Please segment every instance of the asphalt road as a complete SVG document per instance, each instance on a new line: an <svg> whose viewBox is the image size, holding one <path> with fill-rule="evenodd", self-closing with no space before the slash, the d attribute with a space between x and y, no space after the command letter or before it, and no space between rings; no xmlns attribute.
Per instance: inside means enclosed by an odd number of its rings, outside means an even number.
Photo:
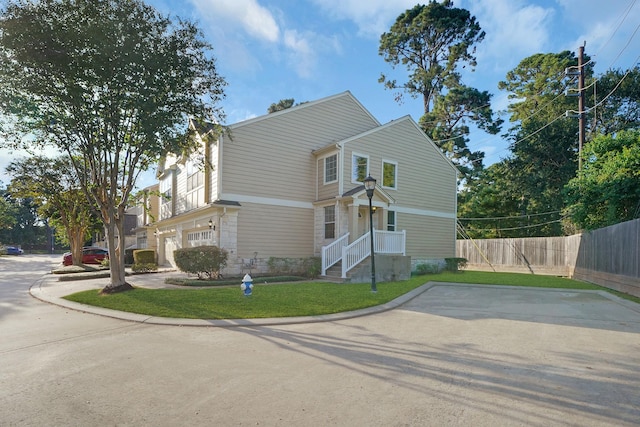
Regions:
<svg viewBox="0 0 640 427"><path fill-rule="evenodd" d="M255 327L196 327L146 324L84 313L37 300L28 294L30 286L60 260L60 256L0 257L0 425L5 426L257 426L640 426L640 306L591 292L559 291L470 286L436 285L398 309L367 316L329 322Z"/></svg>

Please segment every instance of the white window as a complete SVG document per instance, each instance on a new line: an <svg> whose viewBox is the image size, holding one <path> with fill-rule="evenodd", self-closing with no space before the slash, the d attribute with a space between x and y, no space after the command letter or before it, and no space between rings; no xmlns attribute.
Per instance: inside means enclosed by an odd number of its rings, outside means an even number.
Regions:
<svg viewBox="0 0 640 427"><path fill-rule="evenodd" d="M137 248L140 249L144 249L148 247L147 244L147 235L145 231L137 236Z"/></svg>
<svg viewBox="0 0 640 427"><path fill-rule="evenodd" d="M161 219L165 219L171 217L172 213L171 209L172 185L171 187L172 179L172 174L169 173L164 176L160 182L161 203L160 210L160 215Z"/></svg>
<svg viewBox="0 0 640 427"><path fill-rule="evenodd" d="M395 189L397 188L397 169L398 171L397 162L392 161L383 160L382 165L383 173L382 186L386 188Z"/></svg>
<svg viewBox="0 0 640 427"><path fill-rule="evenodd" d="M396 231L396 215L395 211L388 211L387 214L387 231Z"/></svg>
<svg viewBox="0 0 640 427"><path fill-rule="evenodd" d="M335 238L335 206L325 206L324 209L324 239L331 239Z"/></svg>
<svg viewBox="0 0 640 427"><path fill-rule="evenodd" d="M337 181L337 154L324 158L324 183L326 184Z"/></svg>
<svg viewBox="0 0 640 427"><path fill-rule="evenodd" d="M365 178L369 175L369 167L368 156L358 154L354 153L352 156L352 182L357 183L363 183Z"/></svg>
<svg viewBox="0 0 640 427"><path fill-rule="evenodd" d="M202 170L201 171L192 159L187 162L187 191L191 191L196 189L204 185L204 174Z"/></svg>
<svg viewBox="0 0 640 427"><path fill-rule="evenodd" d="M198 165L192 160L189 160L186 165L187 173L187 192L184 197L185 199L185 209L189 210L197 208L204 204L204 172L200 170Z"/></svg>

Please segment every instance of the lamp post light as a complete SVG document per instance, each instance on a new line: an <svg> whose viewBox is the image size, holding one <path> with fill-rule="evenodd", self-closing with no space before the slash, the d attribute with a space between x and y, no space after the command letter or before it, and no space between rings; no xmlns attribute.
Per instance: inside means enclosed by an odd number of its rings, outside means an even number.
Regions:
<svg viewBox="0 0 640 427"><path fill-rule="evenodd" d="M377 291L375 275L375 267L374 244L374 232L372 219L373 219L372 199L374 192L376 184L376 180L369 175L369 176L364 179L364 184L367 196L369 200L370 240L371 244L371 292L376 293Z"/></svg>

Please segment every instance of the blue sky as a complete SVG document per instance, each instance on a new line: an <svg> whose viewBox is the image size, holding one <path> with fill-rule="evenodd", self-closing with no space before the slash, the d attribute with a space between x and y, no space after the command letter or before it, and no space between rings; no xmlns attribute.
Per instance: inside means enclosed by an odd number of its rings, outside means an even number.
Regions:
<svg viewBox="0 0 640 427"><path fill-rule="evenodd" d="M390 74L403 82L407 74L403 69L393 70L378 54L379 36L388 30L399 14L417 4L415 0L146 0L163 13L196 21L212 45L220 73L228 83L223 107L229 124L264 114L270 104L285 98L293 98L298 102L315 100L348 90L382 123L407 115L418 120L422 114L421 101L405 96L402 105L394 101L394 94L377 81L381 73ZM487 35L476 51L478 63L475 71L464 74L464 83L492 93L494 110L505 110L508 95L498 90L497 83L524 58L533 54L576 50L586 41L586 53L596 61L596 74L611 68L628 69L637 63L640 50L640 34L636 34L640 20L640 4L633 0L454 0L455 6L469 9ZM498 137L474 131L469 144L471 149L486 151L485 166L497 161L508 154L507 143ZM13 156L0 150L0 180L9 183L3 169Z"/></svg>

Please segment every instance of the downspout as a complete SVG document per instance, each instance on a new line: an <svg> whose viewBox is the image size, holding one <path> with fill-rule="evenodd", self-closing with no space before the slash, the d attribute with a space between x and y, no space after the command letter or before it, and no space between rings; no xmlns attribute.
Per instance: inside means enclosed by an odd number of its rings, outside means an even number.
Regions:
<svg viewBox="0 0 640 427"><path fill-rule="evenodd" d="M344 182L343 178L344 170L344 147L340 143L336 143L336 147L339 148L338 160L340 173L338 173L338 177L339 185L338 192L335 209L336 215L335 222L336 220L336 231L339 231L340 233L336 232L336 236L340 237L344 234L341 225L340 203L340 199L344 193Z"/></svg>

